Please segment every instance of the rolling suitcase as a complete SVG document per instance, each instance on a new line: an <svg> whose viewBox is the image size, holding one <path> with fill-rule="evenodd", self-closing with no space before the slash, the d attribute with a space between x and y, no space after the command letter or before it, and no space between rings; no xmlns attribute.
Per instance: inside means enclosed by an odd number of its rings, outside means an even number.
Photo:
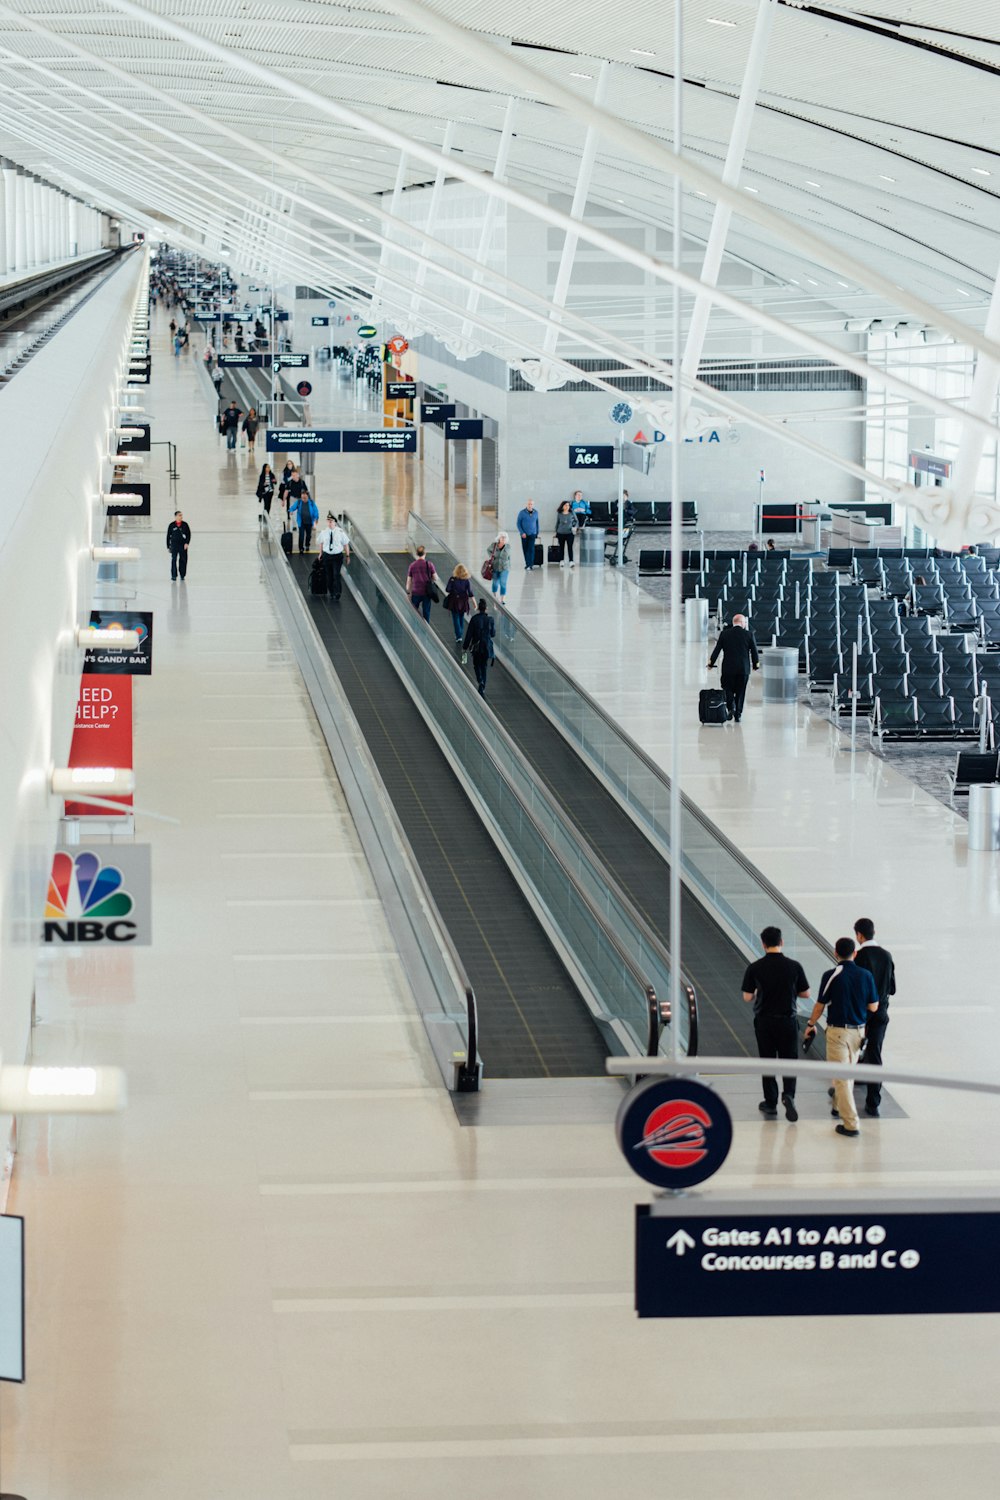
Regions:
<svg viewBox="0 0 1000 1500"><path fill-rule="evenodd" d="M725 724L730 718L729 710L726 705L725 694L721 689L715 688L701 690L699 697L699 717L701 724Z"/></svg>
<svg viewBox="0 0 1000 1500"><path fill-rule="evenodd" d="M556 544L548 545L547 556L549 563L558 563L560 559L560 547Z"/></svg>
<svg viewBox="0 0 1000 1500"><path fill-rule="evenodd" d="M293 531L289 528L283 527L281 538L281 546L284 553L290 557L293 549Z"/></svg>
<svg viewBox="0 0 1000 1500"><path fill-rule="evenodd" d="M310 593L315 596L324 595L328 593L326 570L321 556L314 561L309 577L309 585Z"/></svg>
<svg viewBox="0 0 1000 1500"><path fill-rule="evenodd" d="M543 545L539 542L536 542L534 548L534 567L540 567L543 565L545 558Z"/></svg>

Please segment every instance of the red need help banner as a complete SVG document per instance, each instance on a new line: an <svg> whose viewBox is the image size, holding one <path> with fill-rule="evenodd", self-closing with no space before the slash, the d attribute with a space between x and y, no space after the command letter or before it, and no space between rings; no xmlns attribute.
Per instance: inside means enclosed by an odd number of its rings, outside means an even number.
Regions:
<svg viewBox="0 0 1000 1500"><path fill-rule="evenodd" d="M133 768L133 679L129 676L102 676L83 673L69 758L70 769L93 767ZM66 817L107 816L110 810L86 803L66 800ZM129 794L108 799L121 804L123 811L132 806L133 797Z"/></svg>

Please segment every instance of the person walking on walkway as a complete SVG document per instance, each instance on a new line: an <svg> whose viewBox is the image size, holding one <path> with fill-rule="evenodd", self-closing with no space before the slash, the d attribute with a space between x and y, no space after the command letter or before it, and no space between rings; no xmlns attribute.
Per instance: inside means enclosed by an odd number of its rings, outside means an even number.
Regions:
<svg viewBox="0 0 1000 1500"><path fill-rule="evenodd" d="M255 449L255 441L259 425L259 419L256 408L252 406L243 421L242 430L246 437L250 456L253 457Z"/></svg>
<svg viewBox="0 0 1000 1500"><path fill-rule="evenodd" d="M779 928L770 925L759 933L765 956L748 966L743 979L742 999L754 1007L754 1028L759 1054L762 1058L796 1059L798 1055L797 1001L810 995L808 981L801 964L783 954L782 934ZM758 1108L767 1117L776 1117L778 1096L777 1078L765 1075L762 1080L764 1097ZM793 1075L782 1079L782 1100L787 1121L794 1122L799 1118L795 1104L796 1080Z"/></svg>
<svg viewBox="0 0 1000 1500"><path fill-rule="evenodd" d="M555 540L559 548L559 568L566 566L565 558L568 550L569 564L570 569L574 567L574 539L577 529L577 521L572 511L570 501L564 501L559 507L556 518L555 529Z"/></svg>
<svg viewBox="0 0 1000 1500"><path fill-rule="evenodd" d="M485 697L488 668L494 657L493 639L495 635L495 619L487 613L487 600L480 598L476 615L471 618L467 627L463 643L464 651L471 654L480 695Z"/></svg>
<svg viewBox="0 0 1000 1500"><path fill-rule="evenodd" d="M759 666L757 646L744 615L736 614L731 625L723 627L708 663L708 668L713 668L720 653L722 654L721 685L726 697L727 707L738 724L741 720L751 669L757 670Z"/></svg>
<svg viewBox="0 0 1000 1500"><path fill-rule="evenodd" d="M276 486L276 477L269 464L265 463L259 476L256 489L256 495L261 504L263 514L270 515L270 509Z"/></svg>
<svg viewBox="0 0 1000 1500"><path fill-rule="evenodd" d="M343 566L350 563L350 541L348 535L335 519L332 513L328 511L326 528L319 533L318 541L320 554L326 574L327 590L328 596L338 603L341 598L342 588L341 575Z"/></svg>
<svg viewBox="0 0 1000 1500"><path fill-rule="evenodd" d="M313 524L319 519L318 510L307 489L303 485L298 499L291 505L290 514L295 516L299 534L299 554L302 555L309 551L311 546Z"/></svg>
<svg viewBox="0 0 1000 1500"><path fill-rule="evenodd" d="M233 399L224 411L220 424L221 432L226 436L227 449L235 449L242 411Z"/></svg>
<svg viewBox="0 0 1000 1500"><path fill-rule="evenodd" d="M837 940L835 947L837 966L825 973L804 1034L805 1041L815 1034L817 1020L827 1008L826 1061L856 1064L858 1057L864 1028L868 1020L879 1008L878 992L872 974L855 963L855 944L853 939L844 937ZM835 1131L842 1136L856 1137L860 1134L859 1120L854 1102L853 1082L848 1079L834 1079L835 1105L832 1114L840 1117Z"/></svg>
<svg viewBox="0 0 1000 1500"><path fill-rule="evenodd" d="M535 564L535 554L540 525L540 518L532 498L528 498L525 505L517 515L516 524L521 541L526 571L533 571Z"/></svg>
<svg viewBox="0 0 1000 1500"><path fill-rule="evenodd" d="M425 555L425 546L418 545L414 562L410 564L407 572L406 589L413 605L429 624L436 571L433 563Z"/></svg>
<svg viewBox="0 0 1000 1500"><path fill-rule="evenodd" d="M492 580L492 591L494 598L499 597L500 605L505 606L506 593L511 561L511 556L508 533L501 530L492 546L491 553L493 563Z"/></svg>
<svg viewBox="0 0 1000 1500"><path fill-rule="evenodd" d="M444 604L451 614L456 646L461 648L467 616L471 613L473 604L473 587L471 577L467 568L459 562L448 581L445 592Z"/></svg>
<svg viewBox="0 0 1000 1500"><path fill-rule="evenodd" d="M868 1016L865 1030L864 1061L866 1065L881 1066L884 1035L889 1022L889 998L896 993L894 961L890 952L876 943L874 922L868 918L860 918L853 924L858 946L855 962L857 966L870 972L874 980L879 1002L878 1011ZM868 1083L866 1092L865 1115L875 1118L879 1118L881 1099L881 1083Z"/></svg>
<svg viewBox="0 0 1000 1500"><path fill-rule="evenodd" d="M188 561L188 551L192 535L190 526L183 518L182 512L179 510L174 512L174 518L168 526L166 536L166 545L171 557L171 580L176 581L179 575L181 581L185 581Z"/></svg>

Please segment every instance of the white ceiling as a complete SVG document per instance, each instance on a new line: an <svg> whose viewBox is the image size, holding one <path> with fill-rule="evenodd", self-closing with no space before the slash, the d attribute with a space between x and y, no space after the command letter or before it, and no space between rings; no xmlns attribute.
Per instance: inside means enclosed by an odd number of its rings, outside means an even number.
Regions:
<svg viewBox="0 0 1000 1500"><path fill-rule="evenodd" d="M164 224L211 252L226 243L259 273L339 284L345 278L330 250L345 237L320 211L345 214L355 235L365 207L389 206L399 150L287 93L282 84L303 87L418 145L438 147L451 120L456 161L479 172L492 169L511 84L471 50L431 37L384 6L313 1L149 0L144 19L92 0L16 0L0 9L0 151L47 178L137 221ZM864 17L836 0L813 7L788 1L777 8L742 181L759 202L929 302L982 326L1000 246L1000 6L988 0L864 0ZM541 76L521 81L508 180L536 199L571 196L586 133L581 120L543 100L551 83L590 99L602 60L613 64L604 109L668 147L672 141L674 92L670 5L635 0L624 13L599 0L557 6L530 0L451 0L441 13ZM685 0L684 153L719 175L742 81L756 6L745 0ZM795 320L826 329L847 318L907 315L905 294L896 306L829 267L822 256L783 248L780 232L736 216L727 242L736 259L726 279L747 284L754 270L765 274L757 296ZM636 225L670 228L673 180L606 138L599 138L588 211L614 235ZM643 311L615 283L582 271L570 300L615 333L635 334ZM714 211L711 199L686 189L683 207L693 273ZM406 184L429 183L434 165L410 159ZM195 43L156 30L156 16L191 30ZM735 322L715 316L715 338L724 338ZM198 41L226 49L231 56L206 55ZM310 199L312 211L281 196L283 191ZM225 158L226 166L198 152L200 146ZM344 207L338 188L361 200Z"/></svg>

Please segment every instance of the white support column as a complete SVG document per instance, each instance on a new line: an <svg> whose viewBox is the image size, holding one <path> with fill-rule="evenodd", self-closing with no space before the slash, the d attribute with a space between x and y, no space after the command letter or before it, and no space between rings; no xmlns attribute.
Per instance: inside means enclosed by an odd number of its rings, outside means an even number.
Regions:
<svg viewBox="0 0 1000 1500"><path fill-rule="evenodd" d="M3 225L4 249L4 258L6 273L13 274L17 268L16 239L16 226L19 209L17 200L16 169L13 162L6 158L1 158L0 164L4 185L5 207Z"/></svg>
<svg viewBox="0 0 1000 1500"><path fill-rule="evenodd" d="M25 172L24 177L25 231L25 268L31 270L36 264L36 248L35 190L36 184L32 174Z"/></svg>
<svg viewBox="0 0 1000 1500"><path fill-rule="evenodd" d="M72 257L76 257L82 253L80 246L80 213L81 205L76 198L69 199L68 216L68 254Z"/></svg>
<svg viewBox="0 0 1000 1500"><path fill-rule="evenodd" d="M27 269L27 216L28 212L27 191L27 179L22 168L18 167L15 170L16 211L15 218L15 270L20 273Z"/></svg>
<svg viewBox="0 0 1000 1500"><path fill-rule="evenodd" d="M503 181L506 175L517 102L513 95L508 99L492 177L496 181ZM484 215L477 257L480 266L485 266L493 236L499 200L493 197L487 197L484 208ZM482 270L473 274L475 284L468 292L467 310L471 317L478 309L480 297L479 287L483 278ZM468 340L472 332L472 323L467 319L462 323L461 340Z"/></svg>
<svg viewBox="0 0 1000 1500"><path fill-rule="evenodd" d="M447 167L447 162L443 159L438 165L434 181L425 228L429 234L434 234ZM446 157L451 153L454 131L454 122L449 120L446 125L441 147L442 157ZM418 332L417 323L420 299L419 294L414 297L411 312L411 320L414 326L414 332ZM418 267L416 282L418 289L424 285L427 268L424 263Z"/></svg>
<svg viewBox="0 0 1000 1500"><path fill-rule="evenodd" d="M723 183L733 188L738 185L750 132L770 35L778 0L760 0L722 176ZM729 204L717 202L703 260L701 280L710 286L716 286L733 211ZM681 372L696 377L702 356L712 304L707 296L701 295L696 300L684 350ZM684 398L685 412L690 402L689 392Z"/></svg>
<svg viewBox="0 0 1000 1500"><path fill-rule="evenodd" d="M960 513L969 509L975 494L979 468L985 445L985 435L981 427L963 421L956 464L954 489L955 501ZM977 359L972 389L967 409L967 414L986 419L992 418L1000 379L1000 362L981 353ZM1000 335L1000 269L998 271L984 328L987 339L996 340Z"/></svg>
<svg viewBox="0 0 1000 1500"><path fill-rule="evenodd" d="M6 251L6 233L7 217L10 210L7 203L7 196L6 177L2 170L2 162L0 162L0 276L6 275L12 268L8 263Z"/></svg>
<svg viewBox="0 0 1000 1500"><path fill-rule="evenodd" d="M595 161L599 132L594 126L588 126L579 166L570 217L578 221L583 218ZM552 301L556 308L565 308L579 237L568 230L564 241ZM605 60L601 62L592 104L599 109L603 104L611 67L610 63ZM561 321L556 313L546 330L543 348L547 354L554 352L558 339Z"/></svg>

